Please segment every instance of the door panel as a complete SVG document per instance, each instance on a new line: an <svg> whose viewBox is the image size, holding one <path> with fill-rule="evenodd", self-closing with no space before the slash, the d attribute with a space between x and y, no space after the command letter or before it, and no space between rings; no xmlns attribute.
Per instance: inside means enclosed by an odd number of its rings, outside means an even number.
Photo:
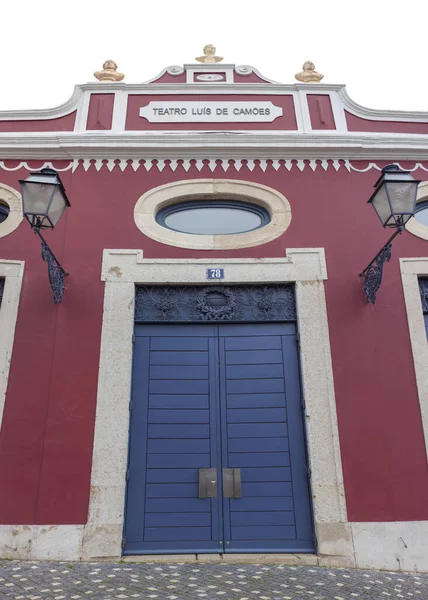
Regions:
<svg viewBox="0 0 428 600"><path fill-rule="evenodd" d="M258 324L254 325L221 325L219 331L220 366L220 400L223 429L222 448L222 466L241 469L242 498L224 499L225 552L259 551L306 552L314 551L314 545L306 468L304 436L300 399L299 375L294 324ZM269 406L269 394L274 398L274 406ZM240 392L246 399L239 403Z"/></svg>
<svg viewBox="0 0 428 600"><path fill-rule="evenodd" d="M209 325L137 325L134 353L132 408L130 430L130 450L126 521L125 554L249 552L311 552L315 551L307 475L303 425L300 403L299 373L294 324L267 323L229 325L224 323ZM199 469L216 469L217 493L216 498L200 498ZM225 468L238 469L241 485L241 493L228 493L232 498L223 497L222 472Z"/></svg>
<svg viewBox="0 0 428 600"><path fill-rule="evenodd" d="M221 527L221 501L217 498L199 498L199 469L219 468L217 362L218 348L216 326L137 326L135 331L134 366L130 439L129 478L127 496L125 554L144 553L220 552Z"/></svg>

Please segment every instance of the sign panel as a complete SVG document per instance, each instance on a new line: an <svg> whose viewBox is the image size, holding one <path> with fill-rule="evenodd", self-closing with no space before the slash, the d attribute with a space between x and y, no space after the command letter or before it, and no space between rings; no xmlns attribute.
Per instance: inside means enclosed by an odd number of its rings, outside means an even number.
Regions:
<svg viewBox="0 0 428 600"><path fill-rule="evenodd" d="M207 271L207 279L224 279L224 269L222 268L208 268Z"/></svg>
<svg viewBox="0 0 428 600"><path fill-rule="evenodd" d="M219 122L272 122L278 117L283 115L283 109L265 101L216 102L210 101L161 101L157 102L151 102L146 106L140 108L140 116L152 123Z"/></svg>

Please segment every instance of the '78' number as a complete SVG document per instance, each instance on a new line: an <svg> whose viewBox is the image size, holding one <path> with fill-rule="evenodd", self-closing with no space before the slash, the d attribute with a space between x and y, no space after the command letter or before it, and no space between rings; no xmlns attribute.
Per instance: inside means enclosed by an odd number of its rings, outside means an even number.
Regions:
<svg viewBox="0 0 428 600"><path fill-rule="evenodd" d="M215 268L212 268L208 269L208 278L211 279L223 279L224 277L224 269Z"/></svg>

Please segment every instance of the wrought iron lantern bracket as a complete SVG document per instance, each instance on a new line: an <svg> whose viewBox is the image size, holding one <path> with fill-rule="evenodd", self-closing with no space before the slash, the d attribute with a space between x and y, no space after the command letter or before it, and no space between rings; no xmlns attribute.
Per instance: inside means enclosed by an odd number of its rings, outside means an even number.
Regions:
<svg viewBox="0 0 428 600"><path fill-rule="evenodd" d="M41 257L47 263L50 286L52 290L55 304L62 302L64 290L64 279L67 274L45 240L41 233L41 229L54 229L66 209L70 204L66 194L65 189L57 172L51 168L44 168L39 172L33 172L25 179L19 181L22 193L23 214L33 230L39 237L41 241Z"/></svg>
<svg viewBox="0 0 428 600"><path fill-rule="evenodd" d="M69 274L66 273L60 263L54 255L46 241L41 234L40 230L37 226L33 228L34 233L38 235L41 241L41 247L42 245L41 253L42 259L47 262L48 268L48 273L50 285L52 290L55 304L63 302L62 301L64 290L64 277Z"/></svg>
<svg viewBox="0 0 428 600"><path fill-rule="evenodd" d="M394 228L395 232L388 240L359 276L364 276L364 288L368 303L375 304L376 296L382 281L384 263L390 261L392 249L392 242L397 235L402 233L405 225L415 215L416 198L419 180L415 180L409 171L404 171L396 164L391 164L382 168L382 175L374 185L375 190L368 202L375 210L384 228Z"/></svg>
<svg viewBox="0 0 428 600"><path fill-rule="evenodd" d="M402 233L403 229L402 224L397 229L367 266L360 274L360 276L364 277L364 289L368 302L374 304L376 299L376 294L380 287L382 280L384 263L390 260L392 252L392 242L397 235Z"/></svg>

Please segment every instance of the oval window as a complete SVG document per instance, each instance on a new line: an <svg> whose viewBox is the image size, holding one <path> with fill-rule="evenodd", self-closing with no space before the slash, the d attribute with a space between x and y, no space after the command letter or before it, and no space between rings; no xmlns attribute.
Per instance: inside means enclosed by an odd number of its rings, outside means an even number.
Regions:
<svg viewBox="0 0 428 600"><path fill-rule="evenodd" d="M7 219L9 215L9 207L4 204L0 202L0 223L4 222Z"/></svg>
<svg viewBox="0 0 428 600"><path fill-rule="evenodd" d="M270 216L267 210L259 206L243 202L224 199L226 200L191 201L183 202L167 206L157 213L156 220L160 225L175 231L189 234L222 235L242 233L248 232L262 227L270 222Z"/></svg>
<svg viewBox="0 0 428 600"><path fill-rule="evenodd" d="M428 201L419 202L416 206L415 219L420 223L424 225L428 225Z"/></svg>

